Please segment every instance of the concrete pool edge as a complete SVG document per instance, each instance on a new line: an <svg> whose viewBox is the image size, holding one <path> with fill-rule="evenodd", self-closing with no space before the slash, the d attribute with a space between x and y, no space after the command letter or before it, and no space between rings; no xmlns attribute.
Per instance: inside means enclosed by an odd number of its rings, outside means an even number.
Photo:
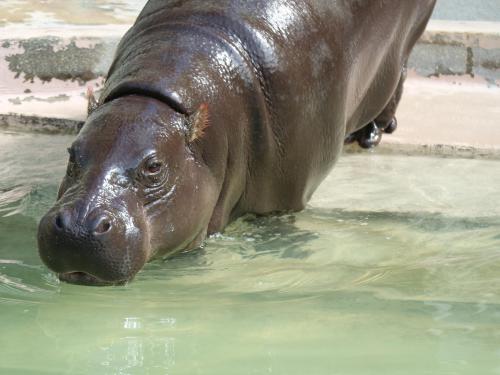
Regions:
<svg viewBox="0 0 500 375"><path fill-rule="evenodd" d="M7 114L0 114L0 128L32 132L36 132L56 134L76 134L83 123L82 121L71 119L52 117L34 116L12 113Z"/></svg>
<svg viewBox="0 0 500 375"><path fill-rule="evenodd" d="M397 138L391 135L384 135L382 142L378 147L372 150L364 150L356 145L349 145L344 147L343 153L347 154L364 153L372 153L390 155L395 155L446 157L466 159L500 160L500 142L496 146L483 146L467 144L430 142L424 143L417 140L400 137ZM71 119L30 116L16 114L0 115L0 129L25 132L31 132L49 134L76 134L79 128L83 125L82 121ZM500 141L500 128L498 136Z"/></svg>
<svg viewBox="0 0 500 375"><path fill-rule="evenodd" d="M382 142L376 149L367 151L355 146L346 146L343 152L346 154L353 154L371 152L379 154L388 155L425 156L464 159L499 160L500 160L500 148L480 148L472 146L464 145L436 144L416 144L406 143Z"/></svg>

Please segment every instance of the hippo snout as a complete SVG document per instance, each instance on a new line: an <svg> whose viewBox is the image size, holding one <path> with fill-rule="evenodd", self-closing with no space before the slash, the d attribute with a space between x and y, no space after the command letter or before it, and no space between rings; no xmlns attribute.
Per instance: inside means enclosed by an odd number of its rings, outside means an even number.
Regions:
<svg viewBox="0 0 500 375"><path fill-rule="evenodd" d="M90 285L102 285L121 284L131 279L146 262L146 243L141 229L123 219L124 215L100 208L93 209L88 214L82 215L81 211L73 207L53 208L43 217L39 225L38 242L41 259L47 266L58 274L60 279L72 283Z"/></svg>

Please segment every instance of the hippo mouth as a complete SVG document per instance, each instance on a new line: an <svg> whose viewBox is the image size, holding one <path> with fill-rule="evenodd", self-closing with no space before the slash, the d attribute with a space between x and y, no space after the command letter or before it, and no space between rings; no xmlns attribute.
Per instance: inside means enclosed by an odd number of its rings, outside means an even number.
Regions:
<svg viewBox="0 0 500 375"><path fill-rule="evenodd" d="M79 271L77 272L72 272L60 273L58 274L59 280L65 282L78 285L95 286L106 286L121 285L125 284L128 280L106 281L101 279L88 273Z"/></svg>

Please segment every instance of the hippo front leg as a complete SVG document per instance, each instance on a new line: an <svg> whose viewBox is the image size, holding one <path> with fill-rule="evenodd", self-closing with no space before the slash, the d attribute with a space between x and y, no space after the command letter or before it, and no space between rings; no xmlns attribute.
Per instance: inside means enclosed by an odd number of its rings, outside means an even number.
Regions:
<svg viewBox="0 0 500 375"><path fill-rule="evenodd" d="M403 67L399 83L393 96L390 101L386 107L382 112L375 120L377 125L384 133L391 134L397 129L398 123L395 115L403 93L404 87L404 83L406 79L407 75L407 69L406 64Z"/></svg>
<svg viewBox="0 0 500 375"><path fill-rule="evenodd" d="M380 142L382 138L382 131L378 127L375 120L361 129L347 136L344 142L346 144L350 144L358 141L359 146L365 149L369 149L377 146Z"/></svg>
<svg viewBox="0 0 500 375"><path fill-rule="evenodd" d="M398 128L398 123L395 115L403 93L404 84L407 74L406 64L402 70L401 77L395 92L388 104L375 120L364 127L347 136L345 140L345 144L357 142L361 148L369 149L375 147L380 143L383 133L391 134Z"/></svg>

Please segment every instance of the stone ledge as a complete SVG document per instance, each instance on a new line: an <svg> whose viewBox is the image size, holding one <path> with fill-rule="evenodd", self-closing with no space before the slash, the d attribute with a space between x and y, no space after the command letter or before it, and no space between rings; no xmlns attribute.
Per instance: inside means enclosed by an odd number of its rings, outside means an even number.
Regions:
<svg viewBox="0 0 500 375"><path fill-rule="evenodd" d="M420 43L438 44L459 45L467 47L500 48L498 44L500 40L500 22L447 21L432 20L428 25L426 30L420 39Z"/></svg>
<svg viewBox="0 0 500 375"><path fill-rule="evenodd" d="M0 114L0 128L7 128L18 129L24 131L61 134L76 134L83 124L83 122L81 121L71 119L48 117L44 117L23 115L12 113Z"/></svg>
<svg viewBox="0 0 500 375"><path fill-rule="evenodd" d="M437 21L431 21L428 27L415 48L408 65L421 75L426 76L446 76L467 75L471 77L482 77L488 84L500 86L500 23L494 22Z"/></svg>
<svg viewBox="0 0 500 375"><path fill-rule="evenodd" d="M0 28L0 68L0 75L3 77L0 92L18 88L32 82L46 82L57 80L84 83L94 79L103 79L113 58L116 47L121 37L127 31L128 25L112 25L108 26L74 26L54 27L42 29L11 26ZM488 22L431 21L426 31L417 45L408 65L424 76L457 75L481 76L491 84L500 85L500 23Z"/></svg>
<svg viewBox="0 0 500 375"><path fill-rule="evenodd" d="M426 156L450 158L469 159L496 160L500 160L500 148L479 148L472 146L440 144L414 144L410 143L406 144L402 143L394 143L385 139L376 149L367 151L355 146L350 145L345 147L344 152L348 154L372 152L378 154L390 154L413 156Z"/></svg>
<svg viewBox="0 0 500 375"><path fill-rule="evenodd" d="M432 21L419 42L409 63L411 72L398 116L401 127L395 135L384 137L380 152L414 153L466 157L486 157L499 158L500 128L500 23L456 22ZM0 49L0 125L33 131L54 132L74 132L85 118L86 103L85 94L87 86L93 86L97 91L102 84L106 72L112 60L116 46L128 26L77 26L65 28L33 29L15 27L1 28Z"/></svg>

